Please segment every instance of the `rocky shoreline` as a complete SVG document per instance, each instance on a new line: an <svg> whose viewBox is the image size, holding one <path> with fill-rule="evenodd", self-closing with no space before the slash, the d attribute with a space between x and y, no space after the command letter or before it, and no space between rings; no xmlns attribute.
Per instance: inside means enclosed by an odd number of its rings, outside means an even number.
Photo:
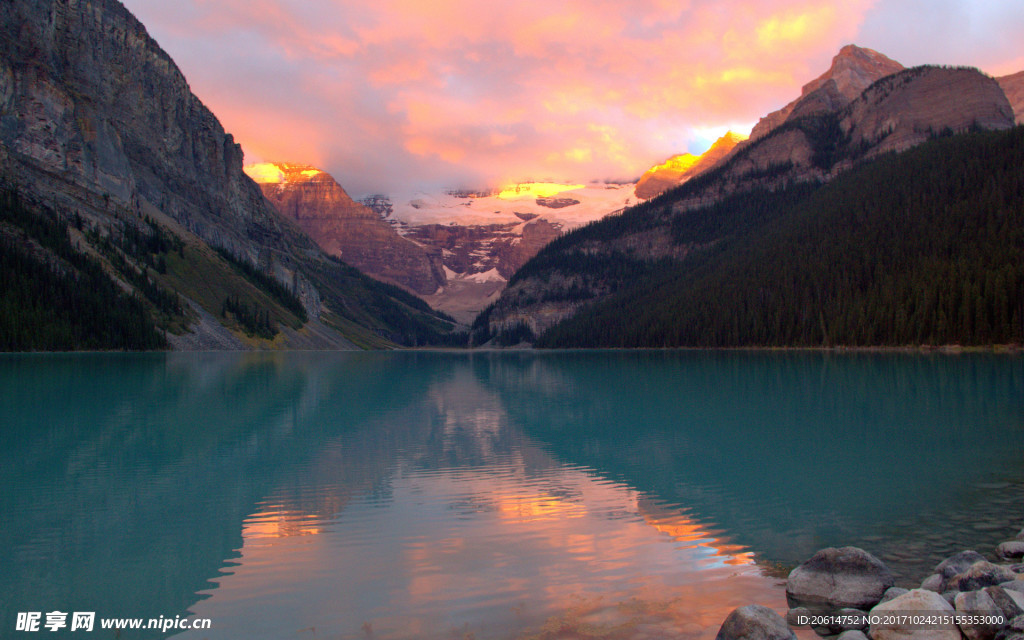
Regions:
<svg viewBox="0 0 1024 640"><path fill-rule="evenodd" d="M1014 539L1002 543L996 548L997 562L991 562L976 551L963 551L941 561L916 589L896 588L894 575L878 558L857 547L828 548L821 550L790 573L785 587L790 610L785 619L769 607L750 605L735 609L723 623L715 640L796 640L793 627L811 627L819 636L851 640L1024 640L1024 529Z"/></svg>

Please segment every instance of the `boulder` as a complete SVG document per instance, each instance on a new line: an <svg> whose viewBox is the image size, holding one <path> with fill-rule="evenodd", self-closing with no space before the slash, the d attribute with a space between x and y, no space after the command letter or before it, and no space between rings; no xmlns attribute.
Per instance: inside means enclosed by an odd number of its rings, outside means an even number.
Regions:
<svg viewBox="0 0 1024 640"><path fill-rule="evenodd" d="M805 607L796 607L788 610L786 617L787 624L792 627L806 626L806 622L802 622L800 621L809 619L812 614L811 610Z"/></svg>
<svg viewBox="0 0 1024 640"><path fill-rule="evenodd" d="M1022 529L1016 536L1016 540L1020 541L1024 541L1024 529Z"/></svg>
<svg viewBox="0 0 1024 640"><path fill-rule="evenodd" d="M951 578L947 584L947 589L956 590L961 592L978 590L988 586L995 586L1016 578L1016 574L1007 567L999 566L983 560L973 564L965 571Z"/></svg>
<svg viewBox="0 0 1024 640"><path fill-rule="evenodd" d="M848 630L843 632L838 636L836 640L868 640L868 639L864 632L860 630L855 629L853 630Z"/></svg>
<svg viewBox="0 0 1024 640"><path fill-rule="evenodd" d="M997 555L1004 560L1017 560L1024 559L1024 541L1016 540L1001 543L996 550Z"/></svg>
<svg viewBox="0 0 1024 640"><path fill-rule="evenodd" d="M941 575L936 573L931 575L922 582L921 588L937 592L941 592L945 580Z"/></svg>
<svg viewBox="0 0 1024 640"><path fill-rule="evenodd" d="M880 603L888 602L889 601L907 593L909 590L904 588L896 587L891 587L884 593ZM923 585L922 585L922 588L929 588ZM933 588L928 590L934 590Z"/></svg>
<svg viewBox="0 0 1024 640"><path fill-rule="evenodd" d="M960 614L1002 618L1002 611L989 594L984 590L975 590L977 591L961 592L955 598L955 610ZM1002 628L1003 624L982 624L965 622L960 624L960 628L967 640L994 640L996 634Z"/></svg>
<svg viewBox="0 0 1024 640"><path fill-rule="evenodd" d="M998 585L1005 590L1014 591L1024 593L1024 580L1014 580L1001 583Z"/></svg>
<svg viewBox="0 0 1024 640"><path fill-rule="evenodd" d="M995 640L1024 640L1024 616L1018 616L1007 623L997 634Z"/></svg>
<svg viewBox="0 0 1024 640"><path fill-rule="evenodd" d="M983 590L993 601L1002 613L1006 620L1011 620L1019 616L1024 615L1024 592L1009 590L1009 591L999 586L987 587Z"/></svg>
<svg viewBox="0 0 1024 640"><path fill-rule="evenodd" d="M944 583L957 575L967 571L973 564L985 560L985 557L973 550L966 550L951 556L936 566L934 572L942 577ZM940 588L935 590L941 592L946 589Z"/></svg>
<svg viewBox="0 0 1024 640"><path fill-rule="evenodd" d="M864 550L854 547L824 548L793 570L787 580L787 598L792 606L807 604L817 608L824 606L836 609L847 607L866 610L880 601L886 590L894 586L895 579L890 570L878 559Z"/></svg>
<svg viewBox="0 0 1024 640"><path fill-rule="evenodd" d="M733 610L723 623L717 635L715 640L796 640L796 636L780 615L770 608L760 605L748 605Z"/></svg>
<svg viewBox="0 0 1024 640"><path fill-rule="evenodd" d="M923 589L915 589L892 600L874 607L871 611L872 616L884 616L895 612L912 615L917 612L932 614L936 613L953 614L955 610L944 598L935 592ZM868 634L872 640L961 640L960 629L955 625L918 625L898 623L889 625L872 625Z"/></svg>

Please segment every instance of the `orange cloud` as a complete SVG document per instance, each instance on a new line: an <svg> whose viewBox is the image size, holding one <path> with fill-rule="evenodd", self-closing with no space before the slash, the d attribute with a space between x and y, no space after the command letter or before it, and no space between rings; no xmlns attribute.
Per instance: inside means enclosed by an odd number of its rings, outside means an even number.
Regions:
<svg viewBox="0 0 1024 640"><path fill-rule="evenodd" d="M502 176L542 176L571 182L610 177L629 177L667 156L707 146L697 130L748 124L792 99L804 83L821 73L841 46L852 42L876 48L909 65L922 62L894 55L890 47L906 46L907 35L877 18L905 4L902 0L850 0L839 5L810 0L636 0L627 4L611 0L523 0L513 3L483 4L476 0L376 0L309 0L299 3L282 0L126 0L179 64L192 86L242 144L251 161L285 159L323 164L355 194L417 186L484 186ZM1005 38L976 38L1003 47L986 59L1003 70L1020 60L1013 29L1024 24L1021 8L980 9L965 1L946 3L957 10L990 14L985 24L1007 25ZM918 42L937 46L922 36Z"/></svg>

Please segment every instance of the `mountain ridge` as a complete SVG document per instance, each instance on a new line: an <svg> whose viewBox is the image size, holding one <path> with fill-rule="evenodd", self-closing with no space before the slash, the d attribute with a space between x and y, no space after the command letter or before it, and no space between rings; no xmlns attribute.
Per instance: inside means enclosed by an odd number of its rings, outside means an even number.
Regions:
<svg viewBox="0 0 1024 640"><path fill-rule="evenodd" d="M192 93L182 72L120 1L104 0L82 3L61 0L11 0L0 5L0 175L18 191L58 217L84 250L93 251L129 289L150 291L155 300L174 294L186 297L181 317L164 321L181 348L224 347L225 328L232 348L328 347L377 346L416 341L444 332L445 323L420 302L382 287L328 257L296 225L278 215L242 168L242 150L209 109ZM264 284L247 281L232 263L216 254L211 248L221 248L294 293L309 316L306 326L263 292ZM255 318L257 314L282 328L277 339L252 337L240 323L243 318ZM87 235L69 227L71 219L80 219ZM162 237L182 251L165 251ZM230 298L236 311L224 313L224 302ZM153 265L167 266L167 274L153 271Z"/></svg>
<svg viewBox="0 0 1024 640"><path fill-rule="evenodd" d="M706 223L716 230L699 241L680 241L672 222L689 212L706 210L733 194L775 191L794 184L817 185L831 180L863 162L886 153L904 151L935 137L975 129L1010 129L1015 117L1003 89L995 80L973 69L926 66L906 69L873 81L853 100L843 99L837 109L826 109L814 94L832 85L819 83L823 76L805 86L805 94L791 103L784 120L759 137L740 144L716 167L643 204L567 235L548 246L511 278L502 296L473 322L479 340L500 334L539 335L576 314L579 310L614 293L620 287L657 265L669 265L709 250L729 231L712 219ZM814 97L813 107L799 117L790 117L807 97Z"/></svg>

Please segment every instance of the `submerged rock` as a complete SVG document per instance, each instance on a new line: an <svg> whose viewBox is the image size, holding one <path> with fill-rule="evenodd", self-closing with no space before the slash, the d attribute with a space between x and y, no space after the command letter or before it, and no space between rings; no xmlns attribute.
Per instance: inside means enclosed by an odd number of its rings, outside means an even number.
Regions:
<svg viewBox="0 0 1024 640"><path fill-rule="evenodd" d="M1018 560L1024 558L1024 541L1017 540L1000 543L997 548L996 552L999 557L1008 560Z"/></svg>
<svg viewBox="0 0 1024 640"><path fill-rule="evenodd" d="M932 591L921 589L915 589L892 600L874 607L871 611L872 616L884 616L888 613L915 614L913 613L930 614L954 614L954 609L943 597ZM885 625L872 625L868 634L872 640L962 640L959 628L954 624L925 626L900 622L895 624Z"/></svg>
<svg viewBox="0 0 1024 640"><path fill-rule="evenodd" d="M780 615L773 610L762 605L749 605L733 610L723 623L717 635L715 640L796 640L796 636Z"/></svg>
<svg viewBox="0 0 1024 640"><path fill-rule="evenodd" d="M866 610L878 603L886 591L894 585L895 579L890 570L877 558L864 550L854 547L824 548L792 571L787 580L787 598L792 606L808 604L816 608L828 607L836 609L847 607Z"/></svg>

